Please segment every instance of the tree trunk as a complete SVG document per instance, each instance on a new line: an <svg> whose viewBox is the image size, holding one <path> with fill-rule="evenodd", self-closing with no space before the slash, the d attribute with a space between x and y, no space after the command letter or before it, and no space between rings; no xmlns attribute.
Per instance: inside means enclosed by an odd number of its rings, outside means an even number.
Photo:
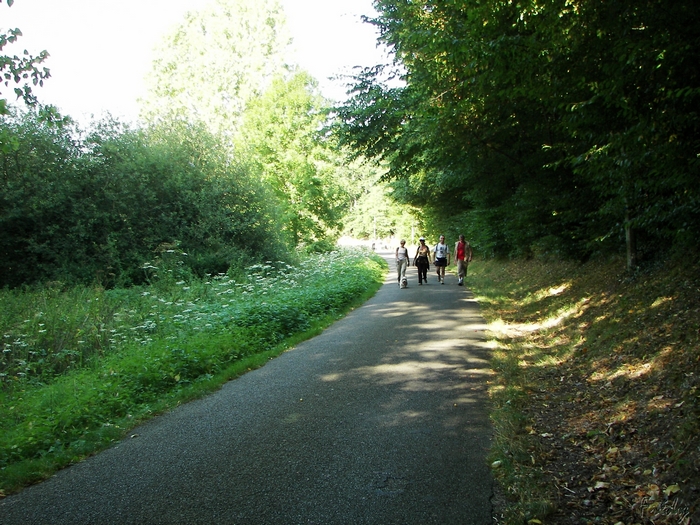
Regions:
<svg viewBox="0 0 700 525"><path fill-rule="evenodd" d="M635 228L631 225L629 208L625 208L625 231L627 255L627 269L631 270L637 267L637 252L636 233Z"/></svg>

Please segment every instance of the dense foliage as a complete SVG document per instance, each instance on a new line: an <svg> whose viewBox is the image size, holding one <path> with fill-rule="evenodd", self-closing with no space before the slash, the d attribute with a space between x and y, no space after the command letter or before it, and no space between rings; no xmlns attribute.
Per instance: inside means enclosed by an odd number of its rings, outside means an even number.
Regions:
<svg viewBox="0 0 700 525"><path fill-rule="evenodd" d="M340 108L342 139L361 154L386 160L399 197L421 207L437 228L465 232L482 254L523 255L550 253L581 257L600 251L619 250L626 240L633 256L636 238L645 251L689 244L700 227L699 132L700 71L697 60L700 49L700 16L693 2L686 0L670 3L657 0L611 2L554 0L519 3L500 1L375 1L379 15L370 21L380 29L381 39L393 48L402 84L386 82L387 67L370 68L356 77L350 101Z"/></svg>
<svg viewBox="0 0 700 525"><path fill-rule="evenodd" d="M225 272L232 265L254 256L258 258L285 258L285 248L278 237L275 216L264 187L254 181L246 167L232 161L207 131L182 124L134 131L109 121L99 123L84 138L76 138L79 132L70 125L58 126L31 112L15 116L7 116L0 121L0 287L52 280L89 283L96 282L109 286L142 283L151 278L149 264L175 253L186 253L177 269L183 276Z"/></svg>
<svg viewBox="0 0 700 525"><path fill-rule="evenodd" d="M234 135L238 127L247 104L265 91L272 79L285 71L286 53L290 41L286 28L285 18L278 0L213 0L197 10L187 13L184 20L163 37L156 50L156 56L147 79L148 92L142 101L142 117L150 122L173 118L202 122L215 134Z"/></svg>
<svg viewBox="0 0 700 525"><path fill-rule="evenodd" d="M251 101L245 113L236 142L235 150L244 154L262 182L268 186L279 205L279 229L289 246L309 245L322 240L337 231L350 198L349 188L341 167L344 161L332 137L323 136L321 130L327 118L326 104L319 93L316 83L306 72L299 71L289 77L276 77L263 95Z"/></svg>

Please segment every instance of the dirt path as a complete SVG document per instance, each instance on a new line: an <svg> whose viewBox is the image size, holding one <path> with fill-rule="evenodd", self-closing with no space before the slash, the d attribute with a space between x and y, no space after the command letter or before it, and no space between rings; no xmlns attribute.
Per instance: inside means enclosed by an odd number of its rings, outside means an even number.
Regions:
<svg viewBox="0 0 700 525"><path fill-rule="evenodd" d="M409 268L409 289L398 289L392 264L386 283L374 298L315 338L292 349L263 367L225 385L220 391L204 399L187 404L136 429L130 439L40 484L0 501L0 524L17 524L391 524L490 524L492 483L485 459L490 437L487 404L488 350L483 341L483 321L468 289L456 285L456 277L448 275L445 285L438 285L433 273L427 286L418 286L415 268Z"/></svg>

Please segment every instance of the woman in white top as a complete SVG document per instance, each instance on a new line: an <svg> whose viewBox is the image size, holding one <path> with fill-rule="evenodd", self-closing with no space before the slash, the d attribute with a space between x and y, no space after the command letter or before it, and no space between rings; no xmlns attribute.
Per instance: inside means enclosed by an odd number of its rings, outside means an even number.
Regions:
<svg viewBox="0 0 700 525"><path fill-rule="evenodd" d="M400 246L396 248L396 264L399 286L403 277L404 279L406 275L406 269L408 265L409 261L408 249L405 246L405 240L402 239L400 242Z"/></svg>
<svg viewBox="0 0 700 525"><path fill-rule="evenodd" d="M435 246L434 253L434 264L435 264L438 277L438 281L444 285L445 269L449 262L450 254L449 247L445 243L445 236L440 234L439 243Z"/></svg>

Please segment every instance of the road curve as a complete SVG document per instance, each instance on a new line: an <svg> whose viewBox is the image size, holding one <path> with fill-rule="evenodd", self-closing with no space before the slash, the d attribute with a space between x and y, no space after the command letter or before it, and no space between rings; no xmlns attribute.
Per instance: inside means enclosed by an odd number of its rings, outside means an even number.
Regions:
<svg viewBox="0 0 700 525"><path fill-rule="evenodd" d="M85 524L268 524L485 525L492 523L491 508L492 481L485 457L490 441L486 385L490 372L482 318L468 288L456 285L456 278L448 274L445 285L439 285L433 272L427 285L418 286L415 268L409 268L409 288L398 289L392 258L388 253L391 271L375 297L316 337L288 351L265 366L225 385L218 393L182 406L137 428L121 443L16 495L0 500L0 525Z"/></svg>

